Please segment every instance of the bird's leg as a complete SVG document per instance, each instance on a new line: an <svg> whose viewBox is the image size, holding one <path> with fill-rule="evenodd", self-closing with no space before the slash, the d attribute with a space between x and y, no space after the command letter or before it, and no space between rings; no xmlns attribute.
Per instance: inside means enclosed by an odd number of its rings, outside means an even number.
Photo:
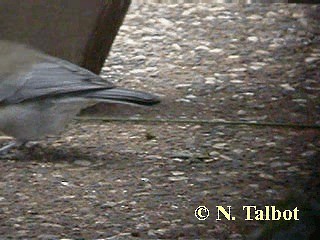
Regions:
<svg viewBox="0 0 320 240"><path fill-rule="evenodd" d="M24 145L28 142L24 141L13 141L3 147L1 148L0 149L0 155L3 154L7 154L10 149L14 147L19 147Z"/></svg>
<svg viewBox="0 0 320 240"><path fill-rule="evenodd" d="M4 154L8 153L9 150L13 147L17 145L17 142L15 141L13 141L3 147L1 148L0 149L0 154Z"/></svg>

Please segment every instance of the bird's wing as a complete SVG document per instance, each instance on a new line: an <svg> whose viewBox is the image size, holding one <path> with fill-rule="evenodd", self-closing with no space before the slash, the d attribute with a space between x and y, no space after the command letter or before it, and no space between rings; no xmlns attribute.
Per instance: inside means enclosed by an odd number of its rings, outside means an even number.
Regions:
<svg viewBox="0 0 320 240"><path fill-rule="evenodd" d="M88 92L93 90L114 88L113 84L103 79L97 75L89 71L71 63L60 59L50 57L43 62L32 65L32 67L27 70L14 75L4 76L0 76L0 103L11 104L33 99L38 98L43 98L57 96L57 95L76 94L82 92Z"/></svg>

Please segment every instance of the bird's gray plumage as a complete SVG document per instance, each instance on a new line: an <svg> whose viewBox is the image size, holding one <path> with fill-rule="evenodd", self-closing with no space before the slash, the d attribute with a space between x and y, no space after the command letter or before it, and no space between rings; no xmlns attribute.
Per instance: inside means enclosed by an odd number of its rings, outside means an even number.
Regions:
<svg viewBox="0 0 320 240"><path fill-rule="evenodd" d="M146 105L151 105L159 102L158 97L148 93L119 88L95 74L89 71L69 62L58 58L52 57L26 46L12 42L0 40L0 131L10 136L14 137L21 142L38 139L45 135L59 132L66 124L71 119L83 108L94 104L99 101L105 101Z"/></svg>

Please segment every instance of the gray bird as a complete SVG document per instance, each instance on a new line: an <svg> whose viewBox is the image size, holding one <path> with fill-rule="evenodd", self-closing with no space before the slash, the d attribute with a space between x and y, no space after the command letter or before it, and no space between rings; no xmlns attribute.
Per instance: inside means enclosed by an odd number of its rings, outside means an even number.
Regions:
<svg viewBox="0 0 320 240"><path fill-rule="evenodd" d="M143 105L151 105L159 103L159 98L151 94L143 92L119 88L95 74L85 69L64 60L50 56L32 48L24 45L8 41L0 40L0 131L7 135L15 138L15 141L1 148L0 153L6 151L16 145L20 145L30 141L38 140L49 134L58 134L72 118L82 109L100 102L114 102Z"/></svg>

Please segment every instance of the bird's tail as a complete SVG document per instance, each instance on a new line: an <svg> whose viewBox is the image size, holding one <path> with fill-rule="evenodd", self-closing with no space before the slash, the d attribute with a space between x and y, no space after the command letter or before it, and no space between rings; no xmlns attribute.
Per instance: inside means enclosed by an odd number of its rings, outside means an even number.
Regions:
<svg viewBox="0 0 320 240"><path fill-rule="evenodd" d="M112 88L110 89L98 90L87 93L84 97L89 98L97 99L97 100L109 102L116 102L132 104L145 105L152 105L156 104L160 102L160 98L152 94L140 91L130 90L122 88Z"/></svg>

